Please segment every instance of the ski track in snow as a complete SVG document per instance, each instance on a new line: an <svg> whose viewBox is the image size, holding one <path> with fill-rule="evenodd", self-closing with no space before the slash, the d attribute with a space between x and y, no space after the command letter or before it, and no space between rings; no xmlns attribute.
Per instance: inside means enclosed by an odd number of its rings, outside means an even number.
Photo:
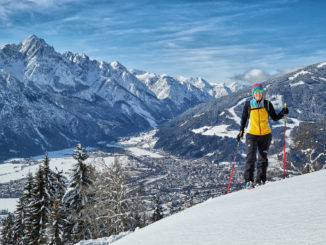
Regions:
<svg viewBox="0 0 326 245"><path fill-rule="evenodd" d="M230 119L233 119L237 124L241 125L241 118L236 114L234 109L245 102L246 100L247 102L248 98L243 98L245 99L240 100L237 104L229 109L226 109L232 114L232 118Z"/></svg>

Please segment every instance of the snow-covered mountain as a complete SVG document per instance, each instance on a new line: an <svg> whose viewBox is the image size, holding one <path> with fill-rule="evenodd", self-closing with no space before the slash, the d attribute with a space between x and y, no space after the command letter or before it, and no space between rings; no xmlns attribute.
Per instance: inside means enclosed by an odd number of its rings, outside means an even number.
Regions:
<svg viewBox="0 0 326 245"><path fill-rule="evenodd" d="M87 145L91 145L103 140L114 140L116 137L130 135L153 127L176 116L195 105L212 100L231 91L227 86L218 84L213 86L202 79L179 79L142 72L136 73L127 69L117 61L107 62L92 60L84 54L75 54L68 52L62 54L57 52L41 38L31 35L20 44L10 44L0 47L0 108L1 158L39 154L47 150L56 150L73 146L77 140Z"/></svg>
<svg viewBox="0 0 326 245"><path fill-rule="evenodd" d="M188 79L183 77L174 78L169 76L165 74L159 76L155 74L141 71L137 70L129 70L141 81L161 100L168 99L174 102L178 106L182 108L190 104L198 104L199 101L203 102L212 100L212 98L218 98L236 91L243 87L235 83L228 86L224 84L213 84L208 82L201 78L192 78Z"/></svg>
<svg viewBox="0 0 326 245"><path fill-rule="evenodd" d="M250 100L252 96L249 88L245 88L230 95L219 98L217 100L202 104L192 108L175 118L160 126L156 137L160 137L155 146L173 154L191 158L199 158L204 157L216 162L232 161L237 143L235 139L239 132L240 124L240 119L245 101ZM289 169L299 172L302 171L307 162L305 161L310 157L302 158L307 152L305 148L301 146L301 154L294 150L298 147L295 143L301 140L294 136L301 135L301 138L312 143L309 145L321 145L317 148L310 148L312 154L309 161L314 162L318 161L318 170L326 161L326 155L323 149L325 145L326 117L326 101L325 97L326 89L326 62L323 62L305 67L294 72L273 79L263 83L265 90L266 98L272 102L277 113L281 110L286 102L290 112L287 119L287 146L290 163L288 165ZM278 153L282 154L283 144L284 119L277 122L269 121L272 127L273 141L270 150L270 155L275 155L276 161L278 157ZM294 132L293 129L298 127L303 122L308 122L313 123L309 128L314 128L316 132L304 136L304 132L308 130L303 127ZM243 166L246 149L244 139L240 146L240 153L238 157Z"/></svg>
<svg viewBox="0 0 326 245"><path fill-rule="evenodd" d="M77 244L90 245L107 245L111 244L118 245L176 245L183 244L192 245L205 244L209 245L222 244L236 245L257 244L267 245L282 244L326 244L326 234L324 230L326 225L326 201L324 185L320 184L326 182L326 169L317 172L267 184L252 190L243 190L212 199L147 226L130 234L121 234L120 237L104 238L96 240L83 241Z"/></svg>

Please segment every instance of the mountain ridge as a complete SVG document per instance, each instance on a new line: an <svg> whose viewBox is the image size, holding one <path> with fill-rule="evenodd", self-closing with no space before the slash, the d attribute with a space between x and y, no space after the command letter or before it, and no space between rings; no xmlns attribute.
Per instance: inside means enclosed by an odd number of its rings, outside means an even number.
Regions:
<svg viewBox="0 0 326 245"><path fill-rule="evenodd" d="M183 81L171 77L160 75L155 75L156 78L164 77L163 81L158 79L151 88L147 86L146 81L140 79L117 61L109 62L93 60L84 54L74 54L70 51L60 54L43 40L32 34L19 44L8 44L0 47L0 80L3 91L0 101L1 110L0 117L2 138L0 145L6 146L0 153L2 158L40 154L46 150L56 150L70 147L77 142L93 145L100 141L113 141L119 137L131 135L150 129L165 121L169 120L195 105L215 99L210 93L214 87L199 79L187 79ZM163 98L159 98L160 90L171 91ZM197 82L205 84L206 88L199 88L192 84ZM165 79L169 80L170 87L161 86ZM11 122L7 121L9 114ZM9 84L19 87L19 89Z"/></svg>

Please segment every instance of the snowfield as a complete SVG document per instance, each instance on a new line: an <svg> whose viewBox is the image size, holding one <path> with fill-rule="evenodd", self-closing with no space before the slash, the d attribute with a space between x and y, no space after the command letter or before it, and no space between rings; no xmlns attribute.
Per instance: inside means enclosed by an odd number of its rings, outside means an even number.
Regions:
<svg viewBox="0 0 326 245"><path fill-rule="evenodd" d="M0 211L3 210L7 210L7 211L12 213L16 210L16 206L19 199L17 198L0 198Z"/></svg>
<svg viewBox="0 0 326 245"><path fill-rule="evenodd" d="M226 244L230 245L261 244L269 245L280 244L326 244L326 193L325 189L326 177L326 169L313 173L299 176L267 184L252 190L244 190L232 193L210 200L164 219L144 228L138 230L114 242L114 245L178 245L182 244L191 245L207 245ZM91 245L112 244L103 240L86 241L80 244Z"/></svg>
<svg viewBox="0 0 326 245"><path fill-rule="evenodd" d="M206 126L196 129L194 129L191 131L197 134L208 135L213 135L218 136L223 138L225 137L229 137L236 138L239 132L239 131L227 129L231 125L220 125L216 126Z"/></svg>

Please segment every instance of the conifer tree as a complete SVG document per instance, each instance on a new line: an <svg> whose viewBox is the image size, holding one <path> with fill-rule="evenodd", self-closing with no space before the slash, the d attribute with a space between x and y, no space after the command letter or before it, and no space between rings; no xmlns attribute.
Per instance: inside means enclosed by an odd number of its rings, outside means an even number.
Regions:
<svg viewBox="0 0 326 245"><path fill-rule="evenodd" d="M47 243L53 245L59 245L64 244L65 240L64 229L66 222L67 222L65 218L66 215L63 204L63 197L66 191L66 179L63 175L61 171L56 170L53 174L53 179L52 186L54 193L53 203L51 207L51 211L48 224L47 225L47 230L46 234L47 238Z"/></svg>
<svg viewBox="0 0 326 245"><path fill-rule="evenodd" d="M22 205L16 211L17 218L15 224L15 232L16 234L19 238L20 244L31 244L29 243L32 239L33 231L32 218L31 205L33 198L33 187L34 185L33 176L29 171L27 178L27 182L26 182L24 190L19 202Z"/></svg>
<svg viewBox="0 0 326 245"><path fill-rule="evenodd" d="M164 217L160 199L158 195L156 195L154 199L154 212L152 216L152 221L155 222L163 218Z"/></svg>
<svg viewBox="0 0 326 245"><path fill-rule="evenodd" d="M81 144L77 144L73 154L73 158L78 162L74 166L69 186L68 191L64 197L64 201L66 209L68 224L65 228L65 234L70 236L66 238L73 242L77 242L83 240L91 239L93 234L92 233L91 226L88 222L89 217L86 208L85 208L88 202L92 201L88 191L88 188L93 184L92 175L92 171L91 167L86 165L85 161L88 157L87 151L83 148Z"/></svg>
<svg viewBox="0 0 326 245"><path fill-rule="evenodd" d="M40 166L35 176L35 180L32 192L32 199L29 206L30 206L31 218L32 231L28 240L29 244L46 244L47 240L46 233L46 228L48 223L52 205L53 205L54 193L53 183L54 181L54 176L53 172L49 169L49 158L46 152L43 162Z"/></svg>
<svg viewBox="0 0 326 245"><path fill-rule="evenodd" d="M15 217L14 230L15 238L18 239L22 239L24 235L24 223L25 209L24 211L25 205L21 195L18 201L16 206L15 215L16 219Z"/></svg>
<svg viewBox="0 0 326 245"><path fill-rule="evenodd" d="M53 204L49 218L49 222L47 226L46 236L47 240L47 244L52 245L61 245L65 244L64 227L64 223L65 221L63 208L61 200L57 198L55 198L53 202Z"/></svg>
<svg viewBox="0 0 326 245"><path fill-rule="evenodd" d="M3 226L1 233L1 244L12 245L16 244L14 230L14 219L15 219L13 214L9 212L6 219L2 222L2 228Z"/></svg>
<svg viewBox="0 0 326 245"><path fill-rule="evenodd" d="M45 204L48 209L52 209L50 208L52 207L54 198L57 194L55 187L56 182L55 173L50 169L49 164L50 161L46 152L42 164L42 168L44 183L45 185L44 190L46 193L45 199L46 203Z"/></svg>
<svg viewBox="0 0 326 245"><path fill-rule="evenodd" d="M45 244L46 242L45 232L46 226L48 222L48 218L50 213L50 210L48 206L47 207L49 198L48 193L46 190L46 185L44 177L43 172L42 166L40 166L38 172L36 173L34 186L33 190L32 199L30 205L30 209L32 217L32 229L31 240L29 240L29 244Z"/></svg>
<svg viewBox="0 0 326 245"><path fill-rule="evenodd" d="M54 189L54 199L56 199L60 200L61 203L65 194L67 189L66 184L67 180L65 176L63 175L63 171L58 171L57 167L55 172L54 170L53 176L54 174L54 181L52 185Z"/></svg>

